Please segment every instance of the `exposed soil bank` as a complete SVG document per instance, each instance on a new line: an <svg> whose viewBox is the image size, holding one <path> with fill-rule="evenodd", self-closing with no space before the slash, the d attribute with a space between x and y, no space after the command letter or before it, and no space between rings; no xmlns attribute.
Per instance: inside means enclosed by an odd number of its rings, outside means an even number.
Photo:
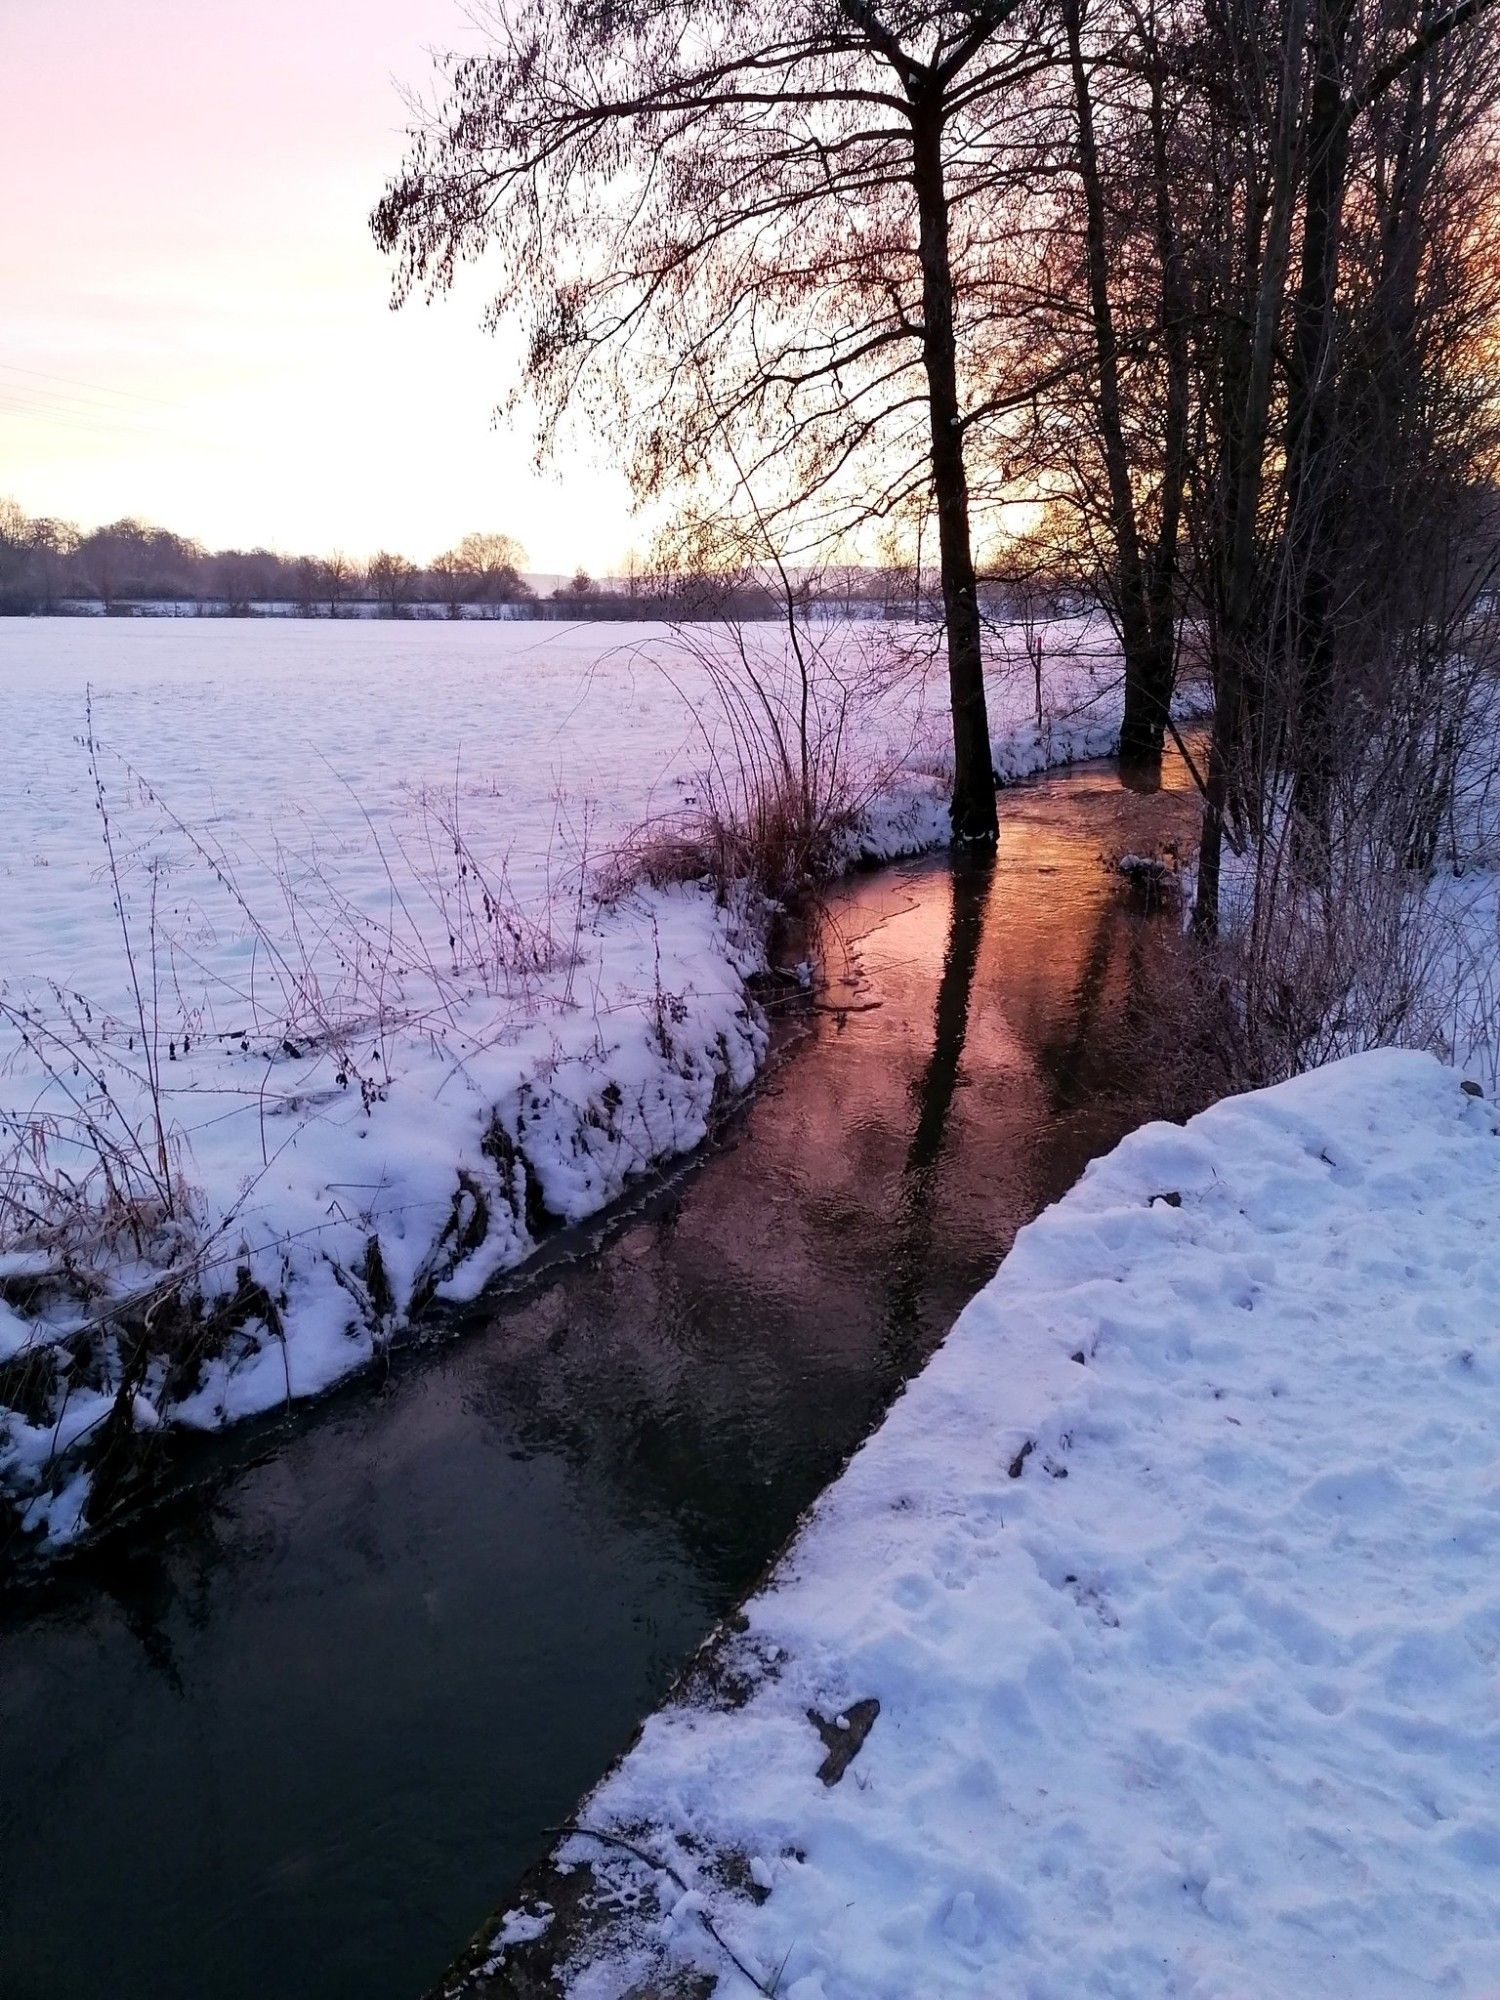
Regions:
<svg viewBox="0 0 1500 2000"><path fill-rule="evenodd" d="M478 1337L395 1361L386 1379L218 1448L214 1485L130 1553L101 1550L0 1612L0 1988L13 2000L106 1990L116 1999L411 2000L605 1767L711 1625L737 1601L1030 1217L1161 1101L1139 1053L1167 938L1100 858L1185 833L1192 802L1124 792L1110 771L1087 767L1008 793L995 870L955 877L940 860L849 882L831 914L851 966L725 1146L641 1208L602 1250L498 1308Z"/></svg>

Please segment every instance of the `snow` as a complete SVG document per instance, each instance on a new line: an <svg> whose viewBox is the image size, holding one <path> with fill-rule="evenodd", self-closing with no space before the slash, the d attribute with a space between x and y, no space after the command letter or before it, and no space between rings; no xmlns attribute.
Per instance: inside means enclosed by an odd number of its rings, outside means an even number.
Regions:
<svg viewBox="0 0 1500 2000"><path fill-rule="evenodd" d="M0 1196L36 1159L90 1180L81 1211L33 1241L0 1242L0 1280L68 1261L98 1293L83 1303L74 1284L45 1287L30 1319L14 1283L0 1309L0 1367L45 1353L56 1376L40 1414L31 1388L0 1412L0 1487L21 1495L27 1528L60 1542L82 1523L89 1446L118 1403L120 1360L97 1330L111 1303L156 1298L168 1281L217 1325L184 1367L153 1366L122 1410L138 1424L212 1427L327 1388L364 1364L428 1301L462 1303L534 1250L540 1228L593 1215L652 1165L700 1144L718 1107L750 1084L767 1047L767 1026L745 982L764 964L767 912L697 884L603 896L598 866L632 827L690 808L700 769L724 744L698 649L725 639L700 626L687 644L662 627L79 619L0 622L9 769L0 807L0 1117ZM900 677L856 719L868 801L848 856L906 853L945 838L946 721L941 667ZM1002 632L991 681L996 766L1007 778L1110 748L1119 721L1118 662L1105 631L1076 620L1057 631L1043 724L1033 719L1030 674L1004 671ZM931 636L864 625L817 639L840 662L932 651ZM104 1136L114 1183L129 1182L109 1227L95 1147L76 1143L81 1109ZM146 1049L156 1068L168 1173L160 1171ZM784 642L771 627L749 629L762 658ZM89 1361L70 1363L63 1343L85 1330Z"/></svg>
<svg viewBox="0 0 1500 2000"><path fill-rule="evenodd" d="M1429 869L1392 869L1387 844L1392 829L1372 839L1370 825L1347 825L1336 844L1333 892L1325 907L1318 893L1303 898L1300 921L1285 924L1290 959L1295 963L1297 931L1311 939L1307 964L1315 974L1327 960L1347 984L1337 1006L1329 1008L1296 1059L1305 1066L1390 1042L1430 1049L1481 1082L1490 1094L1500 1093L1500 683L1490 679L1470 691L1462 738ZM1219 911L1225 932L1247 934L1255 920L1257 866L1264 882L1279 884L1274 908L1284 920L1299 909L1286 890L1289 823L1285 791L1267 817L1263 852L1223 853ZM1191 905L1196 858L1184 857L1184 915ZM1376 783L1368 799L1384 804L1384 792ZM1122 857L1119 867L1131 868L1134 857Z"/></svg>
<svg viewBox="0 0 1500 2000"><path fill-rule="evenodd" d="M1379 1050L1130 1137L1019 1236L1001 1269L813 1513L718 1658L741 1703L680 1699L650 1720L635 1748L578 1812L581 1824L626 1832L667 1874L578 1835L559 1849L563 1863L593 1865L600 1912L560 1984L579 2000L661 1989L685 1966L714 1973L724 2000L763 1990L807 2000L1020 1999L1222 2000L1494 1994L1500 1976L1500 1117L1430 1055ZM843 1778L818 1782L823 1743L809 1722L874 1699L880 1712Z"/></svg>
<svg viewBox="0 0 1500 2000"><path fill-rule="evenodd" d="M1454 1061L1483 1083L1488 1093L1500 1093L1500 828L1490 828L1488 839L1471 841L1458 865L1445 859L1423 887L1421 927L1434 1042L1450 1052Z"/></svg>

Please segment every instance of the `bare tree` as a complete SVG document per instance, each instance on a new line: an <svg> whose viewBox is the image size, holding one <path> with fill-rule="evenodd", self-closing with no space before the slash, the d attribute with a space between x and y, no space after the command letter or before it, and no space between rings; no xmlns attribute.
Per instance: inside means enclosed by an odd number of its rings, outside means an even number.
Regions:
<svg viewBox="0 0 1500 2000"><path fill-rule="evenodd" d="M43 612L53 610L64 593L69 568L77 552L81 538L78 529L70 522L47 517L30 520L28 528L28 542L36 607Z"/></svg>
<svg viewBox="0 0 1500 2000"><path fill-rule="evenodd" d="M456 550L448 550L435 557L428 566L428 578L444 604L451 620L463 618L465 607L473 600L475 579L471 570L460 559Z"/></svg>
<svg viewBox="0 0 1500 2000"><path fill-rule="evenodd" d="M768 522L826 552L917 496L935 513L954 733L953 831L959 840L993 840L996 822L966 464L969 429L998 411L967 367L969 324L988 310L997 253L985 215L1006 108L1042 60L1033 23L1047 8L1014 0L757 0L738 5L657 0L607 9L586 0L511 0L497 10L492 52L448 63L445 101L419 124L408 159L374 214L376 239L397 257L397 295L449 285L460 261L493 249L502 275L494 315L521 311L529 321L526 383L544 410L544 441L573 406L618 422L638 493L694 495L709 509L756 492L756 542ZM735 568L733 520L722 521L721 568Z"/></svg>
<svg viewBox="0 0 1500 2000"><path fill-rule="evenodd" d="M465 535L456 546L440 554L429 566L429 573L441 591L451 617L460 618L466 605L478 603L513 603L532 594L520 572L527 558L523 546L513 537L500 533L475 532Z"/></svg>
<svg viewBox="0 0 1500 2000"><path fill-rule="evenodd" d="M1016 657L1015 635L1019 635L1019 653L1029 678L1034 722L1040 735L1046 723L1045 681L1049 642L1055 647L1058 639L1048 633L1077 580L1060 565L1053 537L1046 532L1049 524L1046 515L1031 534L1016 534L1004 546L997 559L986 567L985 582L1002 590L1008 626L1001 634L1001 649L1009 662Z"/></svg>
<svg viewBox="0 0 1500 2000"><path fill-rule="evenodd" d="M419 573L416 567L408 558L396 552L381 550L371 559L366 569L366 582L376 601L385 605L391 618L399 618L414 596Z"/></svg>
<svg viewBox="0 0 1500 2000"><path fill-rule="evenodd" d="M323 598L323 582L320 565L315 558L303 557L296 562L293 586L293 598L302 617L314 617Z"/></svg>
<svg viewBox="0 0 1500 2000"><path fill-rule="evenodd" d="M1049 357L1052 387L1022 448L1039 488L1051 497L1049 528L1109 611L1120 635L1124 677L1120 756L1130 763L1159 761L1176 671L1182 513L1190 466L1190 310L1182 245L1193 181L1182 173L1177 132L1190 86L1177 59L1187 4L1176 0L1059 0L1064 50L1055 83L1034 101L1032 165L1018 176L1009 214L1018 236L1039 241L1021 273L1036 339Z"/></svg>
<svg viewBox="0 0 1500 2000"><path fill-rule="evenodd" d="M17 502L0 496L0 610L30 609L31 557L31 522Z"/></svg>
<svg viewBox="0 0 1500 2000"><path fill-rule="evenodd" d="M256 565L252 556L240 550L222 551L215 559L212 571L213 588L223 602L228 615L242 617L249 615L256 592Z"/></svg>
<svg viewBox="0 0 1500 2000"><path fill-rule="evenodd" d="M464 536L454 552L457 562L474 580L476 598L483 602L508 603L529 595L529 588L521 575L527 552L517 539L507 534L476 532Z"/></svg>
<svg viewBox="0 0 1500 2000"><path fill-rule="evenodd" d="M1494 247L1495 17L1484 0L1441 9L1424 0L1284 0L1255 14L1216 8L1182 54L1195 70L1193 125L1206 224L1192 242L1198 437L1189 504L1202 623L1214 676L1215 706L1195 921L1204 935L1218 927L1222 842L1250 851L1253 910L1297 907L1304 887L1327 903L1350 852L1381 852L1398 868L1412 850L1397 829L1431 812L1393 783L1441 783L1463 658L1456 643L1486 571L1481 500L1495 478L1495 416L1474 361L1500 323Z"/></svg>
<svg viewBox="0 0 1500 2000"><path fill-rule="evenodd" d="M340 605L354 594L358 581L357 573L354 566L342 552L335 551L330 555L321 559L318 564L321 599L327 604L329 619L338 618Z"/></svg>

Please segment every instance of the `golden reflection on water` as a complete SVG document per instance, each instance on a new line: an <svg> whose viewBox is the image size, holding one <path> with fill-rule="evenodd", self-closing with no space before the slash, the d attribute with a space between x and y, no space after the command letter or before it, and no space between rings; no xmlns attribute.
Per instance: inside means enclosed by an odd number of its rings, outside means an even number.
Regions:
<svg viewBox="0 0 1500 2000"><path fill-rule="evenodd" d="M48 1605L0 1607L0 1704L16 1721L0 1738L0 1920L24 1910L25 1963L0 1969L7 1994L108 1991L122 2000L316 2000L335 1991L388 2000L420 1990L623 1742L713 1620L743 1594L818 1492L994 1268L1016 1231L1159 1101L1140 1031L1177 933L1172 915L1146 915L1108 861L1192 836L1193 803L1169 762L1164 796L1141 795L1096 769L1004 794L994 859L890 869L841 886L824 940L836 974L795 1055L775 1070L735 1131L688 1174L653 1191L602 1250L579 1255L538 1289L488 1307L486 1326L288 1420L273 1442L226 1437L224 1478L120 1558L78 1575ZM233 1855L224 1860L224 1799L234 1799Z"/></svg>
<svg viewBox="0 0 1500 2000"><path fill-rule="evenodd" d="M1112 865L1117 856L1190 841L1195 813L1186 772L1172 759L1159 797L1125 790L1112 774L1079 773L1068 781L1063 812L1056 783L1004 795L1000 844L993 861L933 861L845 885L829 914L822 947L832 974L810 1045L799 1053L786 1089L773 1085L755 1115L755 1149L737 1170L750 1184L724 1205L694 1203L695 1259L747 1299L747 1336L766 1352L766 1364L880 1377L908 1373L990 1271L1022 1223L1068 1188L1089 1159L1158 1107L1142 1069L1142 1038L1173 917L1146 914ZM773 1329L754 1324L768 1286L814 1294L823 1326L818 1355L779 1354Z"/></svg>

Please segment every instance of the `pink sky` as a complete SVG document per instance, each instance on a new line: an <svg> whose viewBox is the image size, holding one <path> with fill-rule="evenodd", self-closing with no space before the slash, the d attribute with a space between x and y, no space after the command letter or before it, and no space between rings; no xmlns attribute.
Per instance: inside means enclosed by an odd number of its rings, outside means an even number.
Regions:
<svg viewBox="0 0 1500 2000"><path fill-rule="evenodd" d="M399 84L420 85L429 73L428 49L472 45L477 33L457 0L0 0L0 182L11 191L0 226L0 494L87 525L132 511L218 545L252 542L297 549L397 547L422 560L474 527L517 533L538 569L608 568L633 538L623 483L583 447L560 476L532 474L528 436L491 429L491 411L510 381L515 347L478 331L482 289L438 306L389 311L387 273L365 219L402 150Z"/></svg>

